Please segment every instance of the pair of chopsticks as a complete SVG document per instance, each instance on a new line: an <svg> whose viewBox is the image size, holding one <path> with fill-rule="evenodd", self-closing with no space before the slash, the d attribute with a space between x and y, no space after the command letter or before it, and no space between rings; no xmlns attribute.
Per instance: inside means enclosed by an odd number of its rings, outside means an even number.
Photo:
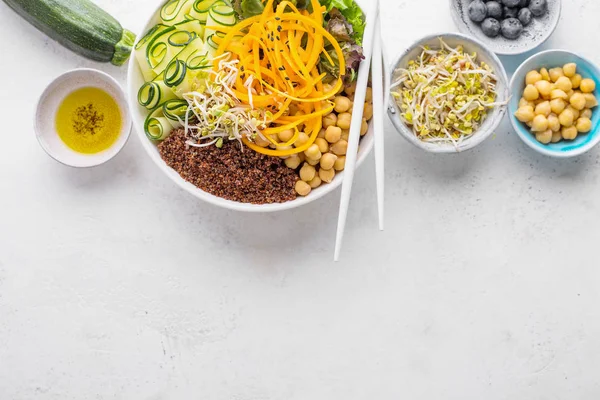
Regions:
<svg viewBox="0 0 600 400"><path fill-rule="evenodd" d="M355 171L360 135L360 128L363 116L363 108L365 102L370 70L372 61L373 111L373 122L375 137L375 150L379 229L384 230L384 139L383 122L384 106L382 52L380 15L379 8L379 0L372 0L371 7L367 15L366 27L363 40L364 58L359 68L348 145L338 222L334 260L339 262Z"/></svg>

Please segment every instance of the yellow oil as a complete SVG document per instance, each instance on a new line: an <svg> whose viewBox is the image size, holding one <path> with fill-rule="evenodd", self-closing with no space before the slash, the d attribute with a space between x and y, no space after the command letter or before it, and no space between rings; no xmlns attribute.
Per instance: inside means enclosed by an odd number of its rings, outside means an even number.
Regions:
<svg viewBox="0 0 600 400"><path fill-rule="evenodd" d="M111 147L119 137L122 126L122 116L118 105L112 96L101 89L93 87L85 87L68 94L59 107L56 116L56 129L60 138L68 147L77 152L87 154L99 153Z"/></svg>

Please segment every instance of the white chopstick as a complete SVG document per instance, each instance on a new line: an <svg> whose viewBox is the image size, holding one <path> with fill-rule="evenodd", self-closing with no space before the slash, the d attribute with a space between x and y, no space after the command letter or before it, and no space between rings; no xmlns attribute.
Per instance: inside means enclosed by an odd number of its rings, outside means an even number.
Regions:
<svg viewBox="0 0 600 400"><path fill-rule="evenodd" d="M334 257L334 261L339 261L342 245L352 188L355 171L363 112L369 76L374 41L375 27L379 10L379 0L372 0L371 6L367 15L365 33L363 37L364 60L360 64L357 81L347 152L339 213Z"/></svg>
<svg viewBox="0 0 600 400"><path fill-rule="evenodd" d="M384 229L384 188L385 180L384 157L384 87L383 80L384 80L382 60L381 15L379 15L375 28L374 46L372 60L373 77L372 81L373 91L373 119L375 146L376 180L378 206L379 228L382 232Z"/></svg>

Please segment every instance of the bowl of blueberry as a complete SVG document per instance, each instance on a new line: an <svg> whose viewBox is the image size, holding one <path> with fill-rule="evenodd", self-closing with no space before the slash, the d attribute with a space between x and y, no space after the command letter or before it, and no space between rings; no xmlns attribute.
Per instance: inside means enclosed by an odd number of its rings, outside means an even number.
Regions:
<svg viewBox="0 0 600 400"><path fill-rule="evenodd" d="M487 44L496 54L512 55L524 53L533 49L545 42L552 34L558 23L561 10L561 0L451 0L451 11L453 19L461 32L472 36Z"/></svg>

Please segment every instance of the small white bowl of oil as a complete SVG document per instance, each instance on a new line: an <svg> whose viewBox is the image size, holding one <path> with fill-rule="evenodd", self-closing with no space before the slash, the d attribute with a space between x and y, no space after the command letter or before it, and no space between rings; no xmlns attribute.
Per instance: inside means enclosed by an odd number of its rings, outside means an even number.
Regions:
<svg viewBox="0 0 600 400"><path fill-rule="evenodd" d="M76 69L59 76L46 87L37 104L34 126L37 138L42 148L53 158L63 164L80 168L97 166L106 162L119 153L129 138L132 122L124 92L117 81L106 73L92 69Z"/></svg>

